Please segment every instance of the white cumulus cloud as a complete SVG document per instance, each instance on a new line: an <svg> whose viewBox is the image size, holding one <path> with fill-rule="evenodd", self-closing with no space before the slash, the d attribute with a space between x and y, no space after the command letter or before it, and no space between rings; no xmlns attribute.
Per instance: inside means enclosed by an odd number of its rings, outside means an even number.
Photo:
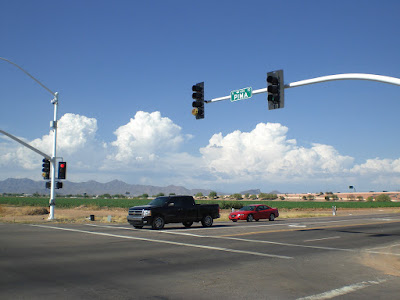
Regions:
<svg viewBox="0 0 400 300"><path fill-rule="evenodd" d="M395 160L391 159L382 159L377 158L373 159L369 159L363 164L357 165L353 167L351 171L354 173L357 173L363 175L367 174L386 173L400 173L400 158Z"/></svg>
<svg viewBox="0 0 400 300"><path fill-rule="evenodd" d="M287 139L287 135L288 128L277 123L259 123L255 129L249 132L242 132L238 131L228 134L224 137L221 133L213 135L206 147L200 149L205 164L209 167L210 171L216 174L222 175L226 178L239 178L242 180L261 180L259 179L271 180L284 178L309 177L318 176L325 173L336 174L350 167L353 162L353 158L340 155L332 146L319 144L313 144L311 148L299 147L294 139Z"/></svg>
<svg viewBox="0 0 400 300"><path fill-rule="evenodd" d="M80 151L80 155L84 155L85 152L94 145L94 137L97 130L97 120L69 113L68 114L63 115L58 122L57 137L57 154L68 155L75 154ZM7 147L7 151L1 151L0 160L2 163L11 162L20 166L25 169L34 169L41 165L41 160L37 153L15 142L2 144L2 147ZM48 134L36 139L32 141L27 141L23 138L20 138L35 148L51 156L53 147L53 131L50 131Z"/></svg>
<svg viewBox="0 0 400 300"><path fill-rule="evenodd" d="M62 116L58 122L57 157L61 157L68 162L68 180L77 182L90 180L107 181L118 179L131 183L142 183L156 185L181 185L193 188L205 188L237 191L240 189L268 187L287 190L291 185L303 192L305 186L315 186L323 189L328 186L345 187L350 184L367 190L372 186L386 186L390 183L394 188L400 184L400 159L369 159L360 164L354 164L354 158L341 154L331 145L313 143L307 146L300 146L295 139L288 139L288 128L278 123L259 123L253 130L246 132L237 130L227 134L215 133L209 139L208 144L193 153L186 152L184 145L193 136L182 133L182 128L170 119L162 116L160 112L147 112L139 111L127 122L114 130L115 140L108 142L100 140L98 134L98 121L94 118L68 113ZM25 177L40 181L42 157L7 137L0 136L0 179L11 177ZM23 140L39 150L51 155L53 144L53 133L49 129L49 133L31 141Z"/></svg>
<svg viewBox="0 0 400 300"><path fill-rule="evenodd" d="M145 161L154 161L158 156L162 156L166 153L174 152L180 147L184 140L184 137L181 133L181 127L173 123L169 118L161 117L161 113L157 111L152 113L138 111L134 117L130 119L129 123L118 128L114 133L117 138L111 145L115 147L115 152L107 158L122 162L130 163L134 161L140 162Z"/></svg>

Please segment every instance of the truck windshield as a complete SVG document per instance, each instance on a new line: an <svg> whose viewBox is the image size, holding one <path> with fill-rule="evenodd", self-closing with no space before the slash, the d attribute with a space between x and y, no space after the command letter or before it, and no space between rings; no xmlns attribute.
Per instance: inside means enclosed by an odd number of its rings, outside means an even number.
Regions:
<svg viewBox="0 0 400 300"><path fill-rule="evenodd" d="M169 199L169 197L165 197L167 196L163 197L158 197L153 200L149 203L148 204L148 205L155 206L164 206L165 204Z"/></svg>

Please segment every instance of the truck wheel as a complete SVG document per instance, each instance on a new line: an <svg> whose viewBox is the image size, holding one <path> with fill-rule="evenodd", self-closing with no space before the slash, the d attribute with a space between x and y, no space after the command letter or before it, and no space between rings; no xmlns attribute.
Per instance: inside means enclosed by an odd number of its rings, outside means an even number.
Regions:
<svg viewBox="0 0 400 300"><path fill-rule="evenodd" d="M165 222L163 218L164 217L158 216L154 218L152 222L152 229L159 230L164 228Z"/></svg>
<svg viewBox="0 0 400 300"><path fill-rule="evenodd" d="M207 215L203 217L201 221L203 227L211 227L213 224L213 220L211 216L209 215Z"/></svg>
<svg viewBox="0 0 400 300"><path fill-rule="evenodd" d="M185 228L190 228L192 226L193 222L187 221L189 222L185 222L181 223L183 224Z"/></svg>

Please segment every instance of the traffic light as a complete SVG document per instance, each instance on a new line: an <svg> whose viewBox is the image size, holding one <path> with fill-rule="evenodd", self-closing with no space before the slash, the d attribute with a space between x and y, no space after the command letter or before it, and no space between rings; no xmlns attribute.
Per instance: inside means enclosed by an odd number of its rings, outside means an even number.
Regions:
<svg viewBox="0 0 400 300"><path fill-rule="evenodd" d="M67 163L65 162L59 162L58 169L58 179L66 179L66 171Z"/></svg>
<svg viewBox="0 0 400 300"><path fill-rule="evenodd" d="M55 189L59 189L63 188L63 183L61 182L57 182L59 181L55 182ZM45 187L48 189L52 188L51 187L51 181L47 181Z"/></svg>
<svg viewBox="0 0 400 300"><path fill-rule="evenodd" d="M197 119L204 119L204 82L200 82L195 85L192 86L192 90L193 92L192 97L195 101L194 100L192 104L193 110L192 108L192 113L196 118Z"/></svg>
<svg viewBox="0 0 400 300"><path fill-rule="evenodd" d="M276 70L278 71L269 72L267 73L268 93L268 109L270 110L284 107L284 87L283 70Z"/></svg>
<svg viewBox="0 0 400 300"><path fill-rule="evenodd" d="M50 160L46 158L45 158L41 161L43 161L42 168L43 166L42 171L42 175L43 179L48 180L50 177Z"/></svg>

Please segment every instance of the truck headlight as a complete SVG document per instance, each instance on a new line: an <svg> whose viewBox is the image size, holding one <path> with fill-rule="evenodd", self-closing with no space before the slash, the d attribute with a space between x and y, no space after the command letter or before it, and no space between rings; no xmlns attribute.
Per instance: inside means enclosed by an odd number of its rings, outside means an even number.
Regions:
<svg viewBox="0 0 400 300"><path fill-rule="evenodd" d="M142 216L144 217L151 216L151 210L142 210Z"/></svg>

